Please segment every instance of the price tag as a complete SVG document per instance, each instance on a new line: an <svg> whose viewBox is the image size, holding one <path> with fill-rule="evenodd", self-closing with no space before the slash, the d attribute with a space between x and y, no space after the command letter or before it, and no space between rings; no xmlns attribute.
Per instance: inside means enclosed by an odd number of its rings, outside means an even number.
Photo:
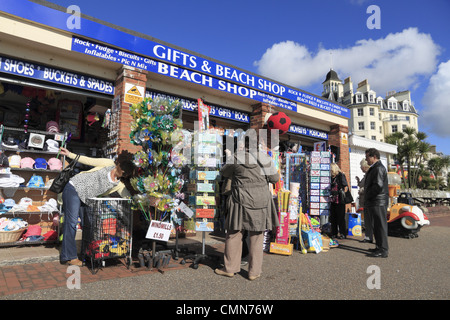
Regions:
<svg viewBox="0 0 450 320"><path fill-rule="evenodd" d="M147 239L151 239L156 240L163 241L167 242L169 239L171 231L173 225L172 223L168 223L155 220L152 220L148 229L146 236Z"/></svg>

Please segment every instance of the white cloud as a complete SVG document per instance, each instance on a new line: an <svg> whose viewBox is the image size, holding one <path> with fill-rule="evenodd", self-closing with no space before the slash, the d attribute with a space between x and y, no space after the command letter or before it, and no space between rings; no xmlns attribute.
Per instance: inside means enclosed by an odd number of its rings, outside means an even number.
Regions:
<svg viewBox="0 0 450 320"><path fill-rule="evenodd" d="M450 137L450 127L447 115L450 109L450 100L447 98L450 91L450 60L440 64L437 73L433 75L430 79L429 85L422 101L422 103L425 107L422 112L421 117L421 126L427 127L431 132L441 137Z"/></svg>
<svg viewBox="0 0 450 320"><path fill-rule="evenodd" d="M310 51L306 46L292 41L276 43L264 53L260 60L253 62L258 69L258 73L270 78L295 87L303 88L323 82L326 74L330 68L330 53L332 53L333 68L342 80L350 76L356 89L357 82L368 79L372 89L376 91L377 95L385 96L386 92L392 90L405 90L417 86L421 77L430 75L435 71L440 50L439 46L434 43L430 35L419 32L417 28L410 28L398 33L392 33L383 38L377 40L367 39L357 41L354 46L346 48L328 49L321 47L315 53Z"/></svg>

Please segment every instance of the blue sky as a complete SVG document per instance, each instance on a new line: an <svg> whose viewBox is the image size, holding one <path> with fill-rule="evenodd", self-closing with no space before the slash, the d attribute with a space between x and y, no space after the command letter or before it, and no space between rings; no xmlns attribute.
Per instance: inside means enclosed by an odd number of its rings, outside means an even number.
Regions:
<svg viewBox="0 0 450 320"><path fill-rule="evenodd" d="M248 71L253 72L318 95L322 92L322 83L331 66L337 71L341 80L351 76L355 91L358 83L366 78L379 97L385 97L387 91L397 91L410 90L412 100L420 115L419 130L428 133L427 141L437 146L437 151L450 155L450 123L448 119L450 84L450 0L382 0L229 0L225 1L209 0L138 0L127 2L116 0L103 1L83 0L50 0L62 6L78 5L82 13L153 37ZM371 18L373 11L366 12L370 5L376 5L380 10L379 30L367 28L367 20Z"/></svg>

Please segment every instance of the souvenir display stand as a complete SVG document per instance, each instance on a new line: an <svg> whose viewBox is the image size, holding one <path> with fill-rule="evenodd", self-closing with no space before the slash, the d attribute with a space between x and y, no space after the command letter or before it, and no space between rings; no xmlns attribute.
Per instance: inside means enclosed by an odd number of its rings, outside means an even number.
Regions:
<svg viewBox="0 0 450 320"><path fill-rule="evenodd" d="M48 190L53 180L61 171L65 159L59 155L59 146L65 142L67 135L59 133L57 126L48 129L51 131L43 131L12 127L0 126L0 139L1 143L0 150L0 216L0 246L9 246L47 244L57 242L59 229L58 217L60 213L60 207L56 200L57 195Z"/></svg>
<svg viewBox="0 0 450 320"><path fill-rule="evenodd" d="M153 99L148 98L130 107L130 113L133 118L130 135L131 143L142 146L142 150L134 154L134 162L138 169L138 176L131 178L131 184L138 194L133 197L133 208L140 211L148 228L145 238L151 242L151 249L143 246L139 251L139 256L148 268L161 268L168 264L170 256L170 250L157 250L156 244L166 244L169 239L171 229L179 223L179 208L182 188L184 184L184 180L180 170L185 163L183 156L184 139L185 133L182 129L181 112L181 103L177 100L158 98Z"/></svg>
<svg viewBox="0 0 450 320"><path fill-rule="evenodd" d="M221 136L208 131L202 131L195 134L194 149L194 167L191 177L196 179L191 181L194 187L193 191L195 204L195 231L202 232L202 249L201 254L191 254L184 257L181 263L185 264L187 260L193 260L192 267L196 270L200 262L211 257L207 256L205 250L206 232L210 232L214 231L214 219L216 214L217 206L216 190L217 186L217 179L219 175L219 169L222 145Z"/></svg>
<svg viewBox="0 0 450 320"><path fill-rule="evenodd" d="M328 248L330 239L321 235L321 227L327 223L329 214L330 176L331 152L313 152L289 153L282 154L283 162L285 166L281 171L283 188L275 190L277 198L280 225L277 230L274 242L271 242L269 252L284 255L292 255L292 245L303 253L312 252L318 253L324 251Z"/></svg>

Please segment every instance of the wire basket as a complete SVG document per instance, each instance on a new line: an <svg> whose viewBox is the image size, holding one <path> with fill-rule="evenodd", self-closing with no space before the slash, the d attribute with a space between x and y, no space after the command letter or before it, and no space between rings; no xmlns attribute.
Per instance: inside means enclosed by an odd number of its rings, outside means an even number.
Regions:
<svg viewBox="0 0 450 320"><path fill-rule="evenodd" d="M27 228L26 227L13 231L0 231L0 243L7 243L14 242L18 241L23 233Z"/></svg>
<svg viewBox="0 0 450 320"><path fill-rule="evenodd" d="M91 262L92 272L96 269L96 265L104 264L104 260L114 258L126 258L128 268L131 264L132 234L132 225L131 200L118 198L92 198L86 200L87 208L84 220L82 239L82 254L85 262Z"/></svg>

